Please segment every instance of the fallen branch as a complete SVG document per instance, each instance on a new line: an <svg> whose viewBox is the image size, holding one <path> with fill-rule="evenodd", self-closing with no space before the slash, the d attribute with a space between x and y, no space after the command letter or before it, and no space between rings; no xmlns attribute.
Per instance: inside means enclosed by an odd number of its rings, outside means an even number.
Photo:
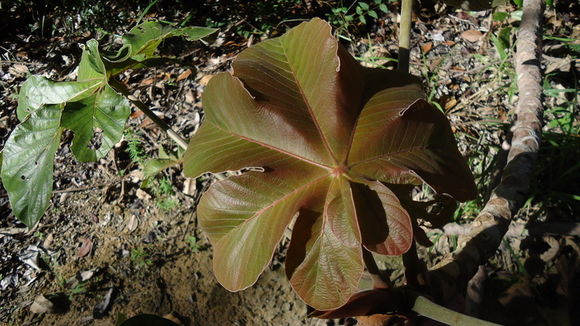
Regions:
<svg viewBox="0 0 580 326"><path fill-rule="evenodd" d="M470 233L460 238L458 249L445 258L430 271L429 276L434 297L443 302L447 302L459 293L463 293L468 282L477 271L479 265L484 263L492 256L499 246L511 221L523 204L526 198L540 142L542 109L540 97L542 92L538 40L542 10L542 0L525 0L523 6L523 17L517 37L515 60L519 98L516 108L516 120L512 129L513 136L505 168L499 185L494 189L490 198L477 218L470 224Z"/></svg>

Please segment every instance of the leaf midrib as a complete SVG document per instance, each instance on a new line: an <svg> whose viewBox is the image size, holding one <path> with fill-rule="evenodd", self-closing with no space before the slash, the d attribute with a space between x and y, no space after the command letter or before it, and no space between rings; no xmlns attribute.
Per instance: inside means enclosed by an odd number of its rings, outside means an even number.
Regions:
<svg viewBox="0 0 580 326"><path fill-rule="evenodd" d="M239 134L223 128L212 122L207 121L204 123L210 123L216 128L223 132L247 141L278 152L289 156L305 162L307 163L326 170L330 172L333 170L333 167L323 164L291 152L286 151L282 149L259 141Z"/></svg>
<svg viewBox="0 0 580 326"><path fill-rule="evenodd" d="M279 198L276 199L269 204L263 207L257 211L251 216L232 228L231 230L226 233L222 235L220 241L227 238L227 235L258 217L260 216L269 209L276 206L277 204L302 191L306 188L314 185L324 179L329 177L331 173L325 174L320 176L305 183Z"/></svg>
<svg viewBox="0 0 580 326"><path fill-rule="evenodd" d="M302 86L296 77L296 71L290 61L285 46L284 42L280 39L280 44L283 51L283 54L286 59L286 62L290 68L292 77L303 100L305 104L309 114L321 138L323 144L333 161L335 166L339 166L339 162L333 152L327 139L322 130L310 104L305 94Z"/></svg>
<svg viewBox="0 0 580 326"><path fill-rule="evenodd" d="M425 149L429 149L430 147L426 145L423 145L419 146L413 146L404 150L401 150L393 152L385 153L368 158L354 163L350 165L349 164L349 169L357 166L363 164L376 160L384 159L388 159L389 157L394 156L405 153L409 153L414 151L417 150Z"/></svg>

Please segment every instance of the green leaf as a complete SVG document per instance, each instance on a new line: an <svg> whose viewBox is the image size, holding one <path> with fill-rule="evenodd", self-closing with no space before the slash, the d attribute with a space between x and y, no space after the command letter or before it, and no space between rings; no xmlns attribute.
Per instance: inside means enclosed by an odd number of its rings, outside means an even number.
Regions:
<svg viewBox="0 0 580 326"><path fill-rule="evenodd" d="M510 43L511 27L506 27L502 29L501 29L497 36L492 36L492 41L495 47L499 57L503 60L507 59L508 55L507 50L510 46Z"/></svg>
<svg viewBox="0 0 580 326"><path fill-rule="evenodd" d="M45 105L35 111L24 121L16 127L9 137L3 150L2 175L3 184L8 193L14 215L30 228L41 218L49 204L52 191L53 166L55 153L60 143L61 132L60 121L62 110L62 105Z"/></svg>
<svg viewBox="0 0 580 326"><path fill-rule="evenodd" d="M147 59L153 57L154 53L157 48L165 38L176 36L181 36L191 41L198 40L211 34L217 31L217 29L204 27L194 27L176 28L170 25L158 22L145 22L136 26L123 36L123 46L114 57L108 61L115 62L125 61L130 58L136 61L142 61Z"/></svg>
<svg viewBox="0 0 580 326"><path fill-rule="evenodd" d="M93 80L101 80L101 82L107 82L107 71L100 54L98 41L91 39L86 44L83 51L79 65L78 76L77 81Z"/></svg>
<svg viewBox="0 0 580 326"><path fill-rule="evenodd" d="M379 8L382 12L387 13L389 12L388 8L385 4L381 3L379 6Z"/></svg>
<svg viewBox="0 0 580 326"><path fill-rule="evenodd" d="M374 10L370 10L368 13L369 16L373 18L378 19L378 15L377 14Z"/></svg>
<svg viewBox="0 0 580 326"><path fill-rule="evenodd" d="M88 80L80 82L55 82L41 76L33 75L28 78L23 84L19 93L17 112L18 119L22 121L31 113L37 110L44 105L49 104L59 104L82 99L87 97L96 91L101 81L99 80Z"/></svg>
<svg viewBox="0 0 580 326"><path fill-rule="evenodd" d="M493 15L493 20L496 21L503 21L508 19L509 18L509 14L506 12L495 12Z"/></svg>
<svg viewBox="0 0 580 326"><path fill-rule="evenodd" d="M205 120L191 141L183 158L185 176L195 177L207 172L218 172L253 167L262 169L233 176L213 184L201 199L198 209L199 223L214 247L213 269L218 281L229 290L237 291L251 286L266 267L286 229L297 215L286 259L286 271L292 285L302 299L317 309L327 310L342 306L357 288L363 271L362 246L381 254L400 255L408 249L413 240L413 230L409 215L389 186L380 182L419 184L422 179L438 191L447 192L461 199L472 198L475 194L473 178L455 144L449 123L443 114L423 100L424 94L411 76L392 71L363 68L335 39L328 24L318 18L294 28L282 36L255 45L241 52L233 63L233 73L220 73L211 79L203 94Z"/></svg>
<svg viewBox="0 0 580 326"><path fill-rule="evenodd" d="M369 9L369 5L365 2L358 2L358 6L364 10L368 10Z"/></svg>
<svg viewBox="0 0 580 326"><path fill-rule="evenodd" d="M143 167L143 173L145 178L151 178L159 173L163 170L180 163L180 160L170 159L151 159L144 162Z"/></svg>
<svg viewBox="0 0 580 326"><path fill-rule="evenodd" d="M125 123L131 111L129 101L124 97L118 94L109 86L105 85L100 91L92 96L76 102L68 103L65 107L62 119L62 126L73 131L75 135L73 141L71 148L75 156L79 161L84 162L96 161L106 155L111 148L122 139L123 132Z"/></svg>

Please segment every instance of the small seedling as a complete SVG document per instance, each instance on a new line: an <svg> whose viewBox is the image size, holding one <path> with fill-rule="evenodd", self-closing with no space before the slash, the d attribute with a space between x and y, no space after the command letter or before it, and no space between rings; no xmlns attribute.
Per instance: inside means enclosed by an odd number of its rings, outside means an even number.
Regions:
<svg viewBox="0 0 580 326"><path fill-rule="evenodd" d="M132 249L131 252L130 257L134 264L139 268L141 268L149 266L153 264L153 262L150 257L150 254L142 248L135 248L137 249Z"/></svg>
<svg viewBox="0 0 580 326"><path fill-rule="evenodd" d="M124 137L127 143L127 152L132 162L140 165L144 162L147 156L142 146L143 140L134 132L130 129L125 129Z"/></svg>
<svg viewBox="0 0 580 326"><path fill-rule="evenodd" d="M199 252L200 248L200 244L199 246L198 242L199 241L195 235L190 235L192 236L188 236L186 240L188 244L191 251L195 253L195 252Z"/></svg>

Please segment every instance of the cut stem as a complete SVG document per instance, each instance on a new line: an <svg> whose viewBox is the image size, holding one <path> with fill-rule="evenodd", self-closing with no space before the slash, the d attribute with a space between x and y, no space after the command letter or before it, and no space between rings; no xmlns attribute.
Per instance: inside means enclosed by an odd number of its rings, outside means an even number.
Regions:
<svg viewBox="0 0 580 326"><path fill-rule="evenodd" d="M111 79L109 85L129 99L129 101L139 109L160 128L167 133L167 134L172 140L176 142L178 146L185 150L188 146L188 142L176 132L167 124L160 118L144 103L136 99L126 87L124 84L117 80Z"/></svg>
<svg viewBox="0 0 580 326"><path fill-rule="evenodd" d="M494 323L493 323L465 315L439 305L422 296L418 296L413 306L412 310L423 316L427 317L436 321L450 325L479 326L484 326L499 325Z"/></svg>
<svg viewBox="0 0 580 326"><path fill-rule="evenodd" d="M412 19L412 14L413 0L402 0L399 34L399 43L398 66L398 70L405 73L409 72L410 44L411 27Z"/></svg>

